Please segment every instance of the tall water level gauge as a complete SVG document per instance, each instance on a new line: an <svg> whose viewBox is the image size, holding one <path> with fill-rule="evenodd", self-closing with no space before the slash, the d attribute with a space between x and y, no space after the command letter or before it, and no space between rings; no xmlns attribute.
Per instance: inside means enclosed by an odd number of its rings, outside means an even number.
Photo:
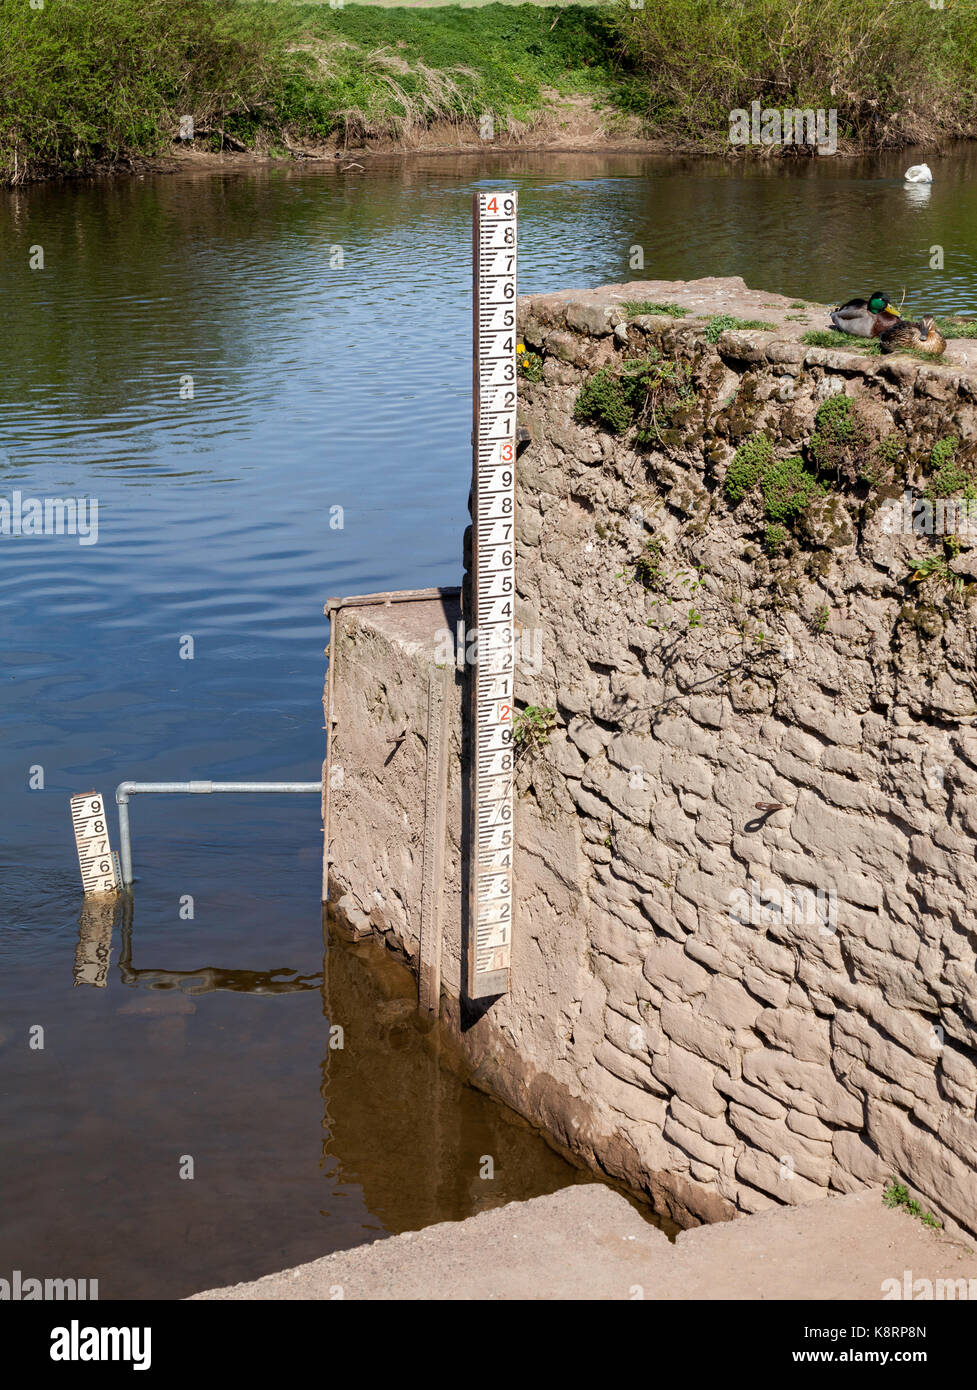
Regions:
<svg viewBox="0 0 977 1390"><path fill-rule="evenodd" d="M507 992L511 958L514 836L513 743L515 552L517 193L483 191L474 195L473 245L474 283L474 403L472 517L471 622L477 629L476 640L467 643L471 661L471 811L467 995L474 1000Z"/></svg>

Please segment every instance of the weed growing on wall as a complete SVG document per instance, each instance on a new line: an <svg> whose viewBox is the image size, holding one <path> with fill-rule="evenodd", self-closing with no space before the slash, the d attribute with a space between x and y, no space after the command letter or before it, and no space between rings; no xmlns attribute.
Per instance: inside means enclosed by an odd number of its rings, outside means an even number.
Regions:
<svg viewBox="0 0 977 1390"><path fill-rule="evenodd" d="M538 751L547 745L556 723L556 711L552 707L531 705L516 714L513 723L513 740L520 754Z"/></svg>
<svg viewBox="0 0 977 1390"><path fill-rule="evenodd" d="M889 1179L882 1196L883 1203L887 1208L902 1209L921 1221L925 1225L935 1229L941 1229L942 1223L931 1213L925 1212L919 1202L910 1197L908 1189L893 1176Z"/></svg>
<svg viewBox="0 0 977 1390"><path fill-rule="evenodd" d="M931 452L928 469L929 475L925 495L930 498L942 498L955 497L968 500L977 499L977 488L972 467L961 461L958 453L960 442L956 436L947 436L937 441Z"/></svg>
<svg viewBox="0 0 977 1390"><path fill-rule="evenodd" d="M727 497L734 503L741 501L756 486L762 471L771 463L773 456L773 448L769 437L763 434L758 434L751 437L738 448L727 470L724 485Z"/></svg>

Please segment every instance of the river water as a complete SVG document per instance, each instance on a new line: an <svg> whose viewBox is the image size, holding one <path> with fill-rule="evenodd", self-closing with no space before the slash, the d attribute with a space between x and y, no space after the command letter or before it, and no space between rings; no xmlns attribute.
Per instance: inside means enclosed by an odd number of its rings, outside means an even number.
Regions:
<svg viewBox="0 0 977 1390"><path fill-rule="evenodd" d="M0 536L0 1274L99 1278L102 1296L171 1296L268 1272L326 1252L582 1180L538 1138L439 1067L432 1043L410 1023L411 982L373 946L323 948L319 907L321 837L317 798L138 798L132 807L137 883L132 920L104 922L83 913L67 797L93 787L110 797L118 780L316 780L323 752L321 701L326 596L458 582L470 465L470 192L514 184L520 191L522 293L626 280L740 274L754 287L827 302L880 289L916 308L973 313L977 305L977 154L932 158L932 189L903 186L905 159L753 166L629 156L520 156L371 163L367 172L261 168L39 186L0 193L0 496L97 498L97 543L69 536ZM639 246L645 270L628 269Z"/></svg>

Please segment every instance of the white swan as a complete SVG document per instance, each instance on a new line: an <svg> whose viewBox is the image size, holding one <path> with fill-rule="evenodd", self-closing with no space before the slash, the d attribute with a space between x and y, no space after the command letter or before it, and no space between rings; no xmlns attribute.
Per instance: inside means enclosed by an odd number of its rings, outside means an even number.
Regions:
<svg viewBox="0 0 977 1390"><path fill-rule="evenodd" d="M905 181L912 183L933 183L933 177L932 172L927 164L915 165L906 170L904 177Z"/></svg>

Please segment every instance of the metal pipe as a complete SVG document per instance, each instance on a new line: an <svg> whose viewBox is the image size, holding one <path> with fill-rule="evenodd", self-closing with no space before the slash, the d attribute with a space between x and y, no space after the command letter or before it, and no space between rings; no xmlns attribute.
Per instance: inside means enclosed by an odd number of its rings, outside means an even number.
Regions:
<svg viewBox="0 0 977 1390"><path fill-rule="evenodd" d="M202 781L143 783L124 780L116 789L115 797L119 812L120 850L120 864L124 889L128 889L133 881L131 839L128 802L131 795L152 793L171 794L254 793L289 793L322 794L322 782L226 782Z"/></svg>

